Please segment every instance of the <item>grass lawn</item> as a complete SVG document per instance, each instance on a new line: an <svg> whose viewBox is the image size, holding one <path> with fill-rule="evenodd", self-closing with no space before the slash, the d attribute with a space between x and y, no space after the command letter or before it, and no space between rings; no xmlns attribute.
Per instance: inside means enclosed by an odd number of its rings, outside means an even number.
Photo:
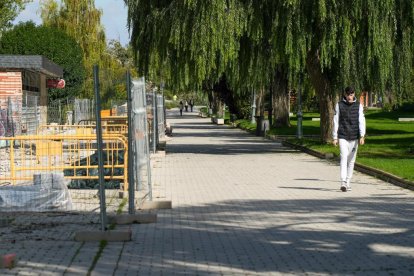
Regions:
<svg viewBox="0 0 414 276"><path fill-rule="evenodd" d="M369 166L395 175L410 181L414 181L414 122L398 122L399 117L414 117L414 112L410 113L387 112L377 111L367 111L365 115L367 124L366 144L359 147L358 152L357 163ZM302 121L303 129L304 139L299 140L294 137L297 130L297 123L296 118L291 117L291 122L292 126L289 128L283 128L271 129L267 134L280 135L291 135L292 137L287 139L291 142L302 145L317 151L325 153L329 152L339 156L339 148L329 144L324 144L320 142L319 138L306 138L307 135L320 135L320 122L310 120L314 117L319 117L319 114L313 113L305 113ZM251 124L247 121L243 121L241 128L255 130L255 124Z"/></svg>

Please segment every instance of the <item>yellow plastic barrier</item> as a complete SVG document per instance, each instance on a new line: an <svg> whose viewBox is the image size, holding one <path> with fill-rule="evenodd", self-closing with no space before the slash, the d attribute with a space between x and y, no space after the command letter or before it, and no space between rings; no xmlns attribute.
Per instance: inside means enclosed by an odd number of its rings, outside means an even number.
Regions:
<svg viewBox="0 0 414 276"><path fill-rule="evenodd" d="M38 128L37 135L96 135L96 125L89 124L91 125L43 125ZM103 134L121 134L127 136L128 128L127 124L107 124L102 126L102 130Z"/></svg>
<svg viewBox="0 0 414 276"><path fill-rule="evenodd" d="M70 173L65 175L65 178L74 179L98 179L97 146L96 135L34 135L32 136L0 137L1 145L5 145L0 150L0 154L2 157L3 165L0 171L0 185L9 184L15 184L20 181L32 181L35 174L42 172L61 172L65 171ZM106 180L121 180L123 189L128 190L127 174L128 162L127 158L128 154L128 144L125 136L118 134L103 134L103 149L105 177Z"/></svg>

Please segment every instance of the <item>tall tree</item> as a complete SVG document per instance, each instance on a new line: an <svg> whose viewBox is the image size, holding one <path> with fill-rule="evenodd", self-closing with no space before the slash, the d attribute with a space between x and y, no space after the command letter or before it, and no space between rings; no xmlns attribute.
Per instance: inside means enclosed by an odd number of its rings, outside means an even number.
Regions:
<svg viewBox="0 0 414 276"><path fill-rule="evenodd" d="M239 49L239 38L243 32L245 19L240 1L232 0L225 1L221 0L203 1L196 0L186 1L158 1L124 0L128 7L128 18L129 26L132 30L131 43L137 53L137 61L139 69L142 73L148 76L154 66L166 66L170 67L169 82L171 86L184 88L202 84L204 80L211 78L219 81L228 63L237 57ZM161 61L156 64L156 60Z"/></svg>
<svg viewBox="0 0 414 276"><path fill-rule="evenodd" d="M414 2L406 0L365 0L351 1L316 0L312 1L284 1L284 9L278 10L281 14L280 22L286 24L285 50L289 57L288 64L290 72L306 70L318 95L321 115L321 137L323 141L331 140L333 109L334 103L345 86L352 84L358 89L368 89L382 91L389 89L397 91L404 89L411 80L407 76L412 74L412 56L408 53L413 53L412 33ZM394 67L395 61L405 65ZM401 60L401 56L409 58L408 62ZM395 53L404 53L399 56Z"/></svg>
<svg viewBox="0 0 414 276"><path fill-rule="evenodd" d="M333 111L334 104L344 87L352 84L358 89L369 89L379 91L392 90L401 98L410 93L409 89L412 85L413 22L414 2L409 0L358 0L354 1L342 0L267 0L263 1L245 0L223 0L203 1L199 0L175 1L153 1L125 0L129 8L129 23L132 30L132 42L137 52L138 63L145 74L151 73L151 68L167 64L171 69L170 81L177 85L186 86L203 82L216 83L224 74L229 83L226 87L232 91L242 91L251 88L273 87L276 99L283 101L274 108L283 109L279 114L282 124L287 124L288 120L282 118L287 114L287 89L297 87L299 77L306 73L317 93L321 116L321 139L327 143L331 139ZM278 77L279 81L271 81Z"/></svg>
<svg viewBox="0 0 414 276"><path fill-rule="evenodd" d="M37 26L31 21L25 23L21 23L17 25L12 29L5 32L0 42L0 54L42 55L63 67L63 78L65 79L66 85L64 89L52 89L49 92L49 99L52 100L58 98L73 97L79 95L84 81L85 71L83 64L83 55L82 50L75 40L64 32L54 28L43 26Z"/></svg>
<svg viewBox="0 0 414 276"><path fill-rule="evenodd" d="M100 21L101 19L102 11L95 8L94 0L62 0L60 5L54 0L48 0L43 2L41 9L41 15L44 25L54 27L65 31L70 36L74 38L80 45L83 51L83 60L87 73L86 79L82 93L84 97L92 97L93 93L93 65L98 64L102 67L110 66L111 61L109 61L105 52L106 46L105 33Z"/></svg>
<svg viewBox="0 0 414 276"><path fill-rule="evenodd" d="M2 32L7 28L11 27L11 23L16 17L19 13L24 7L27 3L31 2L31 0L1 0L0 7L0 38L2 33Z"/></svg>

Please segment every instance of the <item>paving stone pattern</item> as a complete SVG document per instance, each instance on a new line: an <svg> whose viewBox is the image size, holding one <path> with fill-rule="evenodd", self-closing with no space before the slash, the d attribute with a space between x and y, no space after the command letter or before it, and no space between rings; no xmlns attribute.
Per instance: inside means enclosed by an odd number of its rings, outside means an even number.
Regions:
<svg viewBox="0 0 414 276"><path fill-rule="evenodd" d="M90 275L414 275L414 192L401 188L355 171L351 192L344 193L339 190L339 165L284 147L278 142L266 140L226 126L213 125L208 118L198 118L195 113L185 112L181 118L177 109L168 113L168 118L173 127L173 137L167 144L167 155L152 159L154 190L154 200L172 200L173 209L157 211L158 223L119 226L115 229L132 229L133 241L122 243L108 243ZM70 235L65 235L65 229L70 232L70 223L65 227L57 226L47 231L66 237L54 240L46 240L39 232L40 241L30 232L30 239L12 242L13 236L8 232L9 241L0 243L0 252L13 251L19 255L19 265L11 270L0 270L0 275L86 275L99 248L99 243L93 242L81 243L72 241Z"/></svg>

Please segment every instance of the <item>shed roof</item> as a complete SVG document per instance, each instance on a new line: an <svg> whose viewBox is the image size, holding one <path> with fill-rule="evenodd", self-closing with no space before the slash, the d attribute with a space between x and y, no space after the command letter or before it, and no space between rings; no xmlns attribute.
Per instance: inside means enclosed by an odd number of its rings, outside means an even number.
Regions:
<svg viewBox="0 0 414 276"><path fill-rule="evenodd" d="M40 55L0 55L0 69L22 69L33 70L38 71L50 77L63 77L63 68L51 61L45 57Z"/></svg>

